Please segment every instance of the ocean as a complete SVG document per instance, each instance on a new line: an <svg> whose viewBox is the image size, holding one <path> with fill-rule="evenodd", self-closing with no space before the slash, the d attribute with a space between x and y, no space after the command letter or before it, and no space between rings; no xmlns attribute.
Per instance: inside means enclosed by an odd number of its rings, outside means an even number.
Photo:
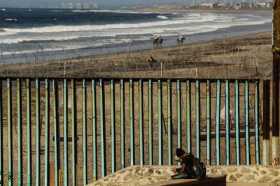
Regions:
<svg viewBox="0 0 280 186"><path fill-rule="evenodd" d="M52 9L10 9L2 8L0 11L0 63L15 63L38 62L81 57L107 53L124 52L147 49L152 48L152 37L155 35L160 35L165 39L164 46L171 46L176 44L176 37L183 35L187 37L187 42L212 39L235 35L246 32L251 33L271 30L271 15L267 13L261 13L261 14L249 12L245 13L196 13L192 12L186 13L151 13L147 12L143 13L128 11L106 10L74 10Z"/></svg>

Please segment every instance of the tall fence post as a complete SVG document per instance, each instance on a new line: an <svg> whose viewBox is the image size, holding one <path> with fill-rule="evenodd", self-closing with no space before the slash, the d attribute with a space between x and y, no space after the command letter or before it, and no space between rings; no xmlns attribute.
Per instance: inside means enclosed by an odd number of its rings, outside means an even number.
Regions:
<svg viewBox="0 0 280 186"><path fill-rule="evenodd" d="M77 145L76 141L77 135L77 122L76 117L77 119L76 112L76 83L74 79L71 80L72 90L72 111L71 115L72 121L71 120L72 124L72 185L74 186L78 185L75 183L77 182L76 177L77 179L76 163L77 165L77 149L76 145ZM94 117L93 120L94 122ZM95 141L94 139L94 141L93 144ZM94 162L95 164L95 161Z"/></svg>
<svg viewBox="0 0 280 186"><path fill-rule="evenodd" d="M12 96L11 89L11 83L10 79L7 79L7 107L8 117L7 115L8 123L8 185L11 186L13 185L13 148L12 143L13 145L13 136L12 138L13 133L12 128L13 124L12 121L12 103L11 94Z"/></svg>
<svg viewBox="0 0 280 186"><path fill-rule="evenodd" d="M54 172L55 186L58 186L59 184L58 179L59 181L59 170L60 166L59 164L60 160L59 159L60 155L59 146L59 125L58 100L58 95L57 84L56 80L54 80L52 81L53 99L53 112L54 136L54 164L55 162L54 168Z"/></svg>
<svg viewBox="0 0 280 186"><path fill-rule="evenodd" d="M67 186L68 184L68 83L67 79L64 79L63 92L63 101L64 119L64 124L63 128L64 134L63 138L64 150L64 173L64 185Z"/></svg>
<svg viewBox="0 0 280 186"><path fill-rule="evenodd" d="M115 84L114 80L111 80L111 167L112 165L111 169L112 175L116 170L116 144L115 123Z"/></svg>
<svg viewBox="0 0 280 186"><path fill-rule="evenodd" d="M269 165L270 161L269 155L270 155L270 115L270 81L268 80L264 80L263 83L263 97L262 95L263 103L263 113L262 111L263 117L262 115L263 121L262 127L263 137L263 141L262 164L265 165Z"/></svg>
<svg viewBox="0 0 280 186"><path fill-rule="evenodd" d="M36 165L36 182L36 186L39 186L41 182L40 165L40 138L41 130L40 132L41 127L40 120L40 80L37 78L35 81L35 100L36 100L35 107L35 117L36 137L36 146L35 144L36 152L36 159L35 157Z"/></svg>
<svg viewBox="0 0 280 186"><path fill-rule="evenodd" d="M45 79L45 185L49 185L49 123L49 110L50 112L49 105L49 80L47 79Z"/></svg>
<svg viewBox="0 0 280 186"><path fill-rule="evenodd" d="M87 80L83 79L82 84L82 107L83 117L82 115L83 120L82 124L83 136L83 184L86 185L87 183L87 148L87 111L86 113L87 105L87 92L86 81ZM102 143L101 150L103 153L103 145ZM102 155L103 155L101 152L101 156L103 159ZM104 133L101 133L101 137L103 134ZM99 107L102 108L102 105ZM102 110L100 113L102 114ZM103 121L102 119L101 123Z"/></svg>
<svg viewBox="0 0 280 186"><path fill-rule="evenodd" d="M153 165L153 103L153 84L152 80L149 80L148 83L148 124L149 132L148 130L149 136L149 154L149 165Z"/></svg>
<svg viewBox="0 0 280 186"><path fill-rule="evenodd" d="M274 163L278 164L279 162L279 77L280 69L279 71L280 53L280 0L274 0L273 23L273 38L272 42L273 48L273 56L272 87L272 140L272 159Z"/></svg>
<svg viewBox="0 0 280 186"><path fill-rule="evenodd" d="M3 104L2 95L3 97L2 92L2 80L0 80L0 152L3 152ZM3 155L4 154L0 153L0 184L3 185Z"/></svg>
<svg viewBox="0 0 280 186"><path fill-rule="evenodd" d="M121 136L121 168L124 169L125 167L125 83L123 79L121 80L120 81L120 114Z"/></svg>
<svg viewBox="0 0 280 186"><path fill-rule="evenodd" d="M163 133L162 126L162 84L161 80L158 80L158 109L157 107L158 111L158 140L159 156L159 165L162 165L163 163L163 138L162 131ZM178 135L179 137L179 134Z"/></svg>
<svg viewBox="0 0 280 186"><path fill-rule="evenodd" d="M22 161L23 161L22 154L23 154L22 149L22 99L21 84L21 80L19 79L17 79L17 112L18 132L18 181L18 185L23 185L23 171L22 173L23 168Z"/></svg>

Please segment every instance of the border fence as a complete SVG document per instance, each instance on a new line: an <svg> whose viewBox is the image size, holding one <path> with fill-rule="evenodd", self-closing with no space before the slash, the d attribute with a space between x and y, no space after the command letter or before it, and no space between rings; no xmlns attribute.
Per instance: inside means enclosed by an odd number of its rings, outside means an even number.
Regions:
<svg viewBox="0 0 280 186"><path fill-rule="evenodd" d="M0 80L0 177L1 185L32 185L84 185L128 166L135 165L175 165L175 148L182 147L209 165L260 165L267 161L269 154L267 139L266 114L266 100L270 98L264 90L268 90L265 81L255 80L236 80L164 79L55 79L6 78Z"/></svg>
<svg viewBox="0 0 280 186"><path fill-rule="evenodd" d="M85 185L116 171L132 165L172 165L176 164L174 156L175 147L182 147L209 165L269 165L271 160L279 164L279 77L280 31L279 27L280 17L280 5L279 0L275 0L273 8L273 63L271 80L245 79L113 79L100 78L92 79L60 79L4 78L0 79L0 185Z"/></svg>

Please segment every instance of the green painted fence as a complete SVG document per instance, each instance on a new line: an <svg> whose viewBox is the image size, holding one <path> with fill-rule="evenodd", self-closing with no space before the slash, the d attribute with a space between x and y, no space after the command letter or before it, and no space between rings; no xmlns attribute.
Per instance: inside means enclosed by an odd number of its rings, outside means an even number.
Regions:
<svg viewBox="0 0 280 186"><path fill-rule="evenodd" d="M262 137L260 132L262 107L260 87L262 83L258 80L219 80L179 79L31 79L25 78L19 79L8 78L0 80L0 185L85 185L107 175L131 165L171 165L176 164L174 154L176 147L181 147L198 157L209 165L242 165L261 164L261 151Z"/></svg>

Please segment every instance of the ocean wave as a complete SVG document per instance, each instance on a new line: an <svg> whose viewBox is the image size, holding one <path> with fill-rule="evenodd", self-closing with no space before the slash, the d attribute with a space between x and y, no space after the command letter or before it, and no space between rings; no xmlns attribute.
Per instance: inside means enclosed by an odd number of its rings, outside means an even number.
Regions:
<svg viewBox="0 0 280 186"><path fill-rule="evenodd" d="M179 25L192 23L193 24L204 22L214 21L217 15L213 14L209 14L206 16L204 16L199 19L188 19L182 18L167 20L155 21L151 22L135 23L111 24L101 25L74 25L68 26L70 25L49 26L40 27L26 28L16 29L18 28L5 28L6 34L27 33L52 33L67 32L71 32L92 31L96 31L114 29L128 29L139 28L143 29L151 27L167 26L174 25Z"/></svg>
<svg viewBox="0 0 280 186"><path fill-rule="evenodd" d="M5 18L4 20L7 22L17 22L19 20L16 18Z"/></svg>
<svg viewBox="0 0 280 186"><path fill-rule="evenodd" d="M166 16L160 15L158 16L157 17L157 18L165 20L168 19L170 19Z"/></svg>
<svg viewBox="0 0 280 186"><path fill-rule="evenodd" d="M0 54L3 56L11 55L28 54L38 54L46 52L60 52L72 50L77 50L91 48L99 47L107 45L116 44L130 43L133 40L129 39L125 39L121 40L115 39L111 38L113 39L105 39L96 43L90 43L87 45L78 45L72 44L74 45L60 46L50 48L46 48L39 45L38 49L30 49L18 51L2 51ZM140 39L138 40L144 40L142 39L144 38ZM147 39L146 37L145 39Z"/></svg>
<svg viewBox="0 0 280 186"><path fill-rule="evenodd" d="M159 34L164 36L188 35L207 32L212 32L217 30L234 26L255 25L271 22L271 19L258 17L257 19L249 19L246 17L236 17L233 15L201 14L188 14L183 17L167 20L134 24L119 24L97 25L87 25L65 26L62 25L58 26L52 26L35 28L13 29L6 29L0 30L0 43L4 44L25 43L23 42L52 41L56 42L60 41L77 40L82 40L83 38L120 37L120 41L124 42L126 38L123 36L130 36L133 38L139 36L143 37L148 35Z"/></svg>
<svg viewBox="0 0 280 186"><path fill-rule="evenodd" d="M72 10L72 12L77 13L89 13L93 12L94 14L94 12L99 13L114 13L123 14L121 13L126 14L156 14L152 12L140 12L128 10L93 10L95 9L91 10L87 10L75 9L76 10Z"/></svg>
<svg viewBox="0 0 280 186"><path fill-rule="evenodd" d="M57 38L33 38L35 37L31 38L32 37L28 38L21 38L5 39L1 39L0 44L8 44L25 43L31 42L42 41L40 42L49 41L63 41L75 39L80 38L78 37L73 37Z"/></svg>

